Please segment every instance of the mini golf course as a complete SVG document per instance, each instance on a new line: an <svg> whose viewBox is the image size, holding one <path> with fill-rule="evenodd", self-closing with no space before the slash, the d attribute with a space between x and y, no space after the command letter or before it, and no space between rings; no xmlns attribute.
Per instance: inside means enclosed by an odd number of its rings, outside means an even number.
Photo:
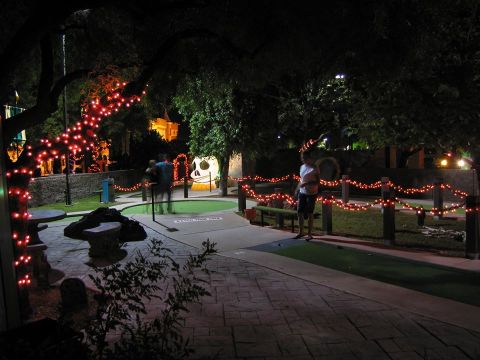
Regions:
<svg viewBox="0 0 480 360"><path fill-rule="evenodd" d="M309 243L302 245L289 247L276 251L277 254L329 268L411 289L473 305L480 306L480 273L460 270L406 260L406 259L343 247L320 243Z"/></svg>
<svg viewBox="0 0 480 360"><path fill-rule="evenodd" d="M176 201L172 201L172 206L174 214L196 214L226 210L237 208L237 203L233 201L211 200L178 200ZM152 204L141 204L126 208L122 210L122 215L147 214L151 214L152 210ZM163 208L166 209L166 203L163 203ZM159 204L155 204L156 209Z"/></svg>

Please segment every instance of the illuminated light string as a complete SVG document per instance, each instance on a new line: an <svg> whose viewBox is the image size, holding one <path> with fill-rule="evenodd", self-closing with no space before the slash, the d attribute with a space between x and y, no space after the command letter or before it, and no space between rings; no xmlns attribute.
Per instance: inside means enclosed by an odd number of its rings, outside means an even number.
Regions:
<svg viewBox="0 0 480 360"><path fill-rule="evenodd" d="M143 183L141 182L136 184L135 184L129 187L122 187L118 185L113 185L114 189L118 191L127 192L135 191L139 189L143 186Z"/></svg>
<svg viewBox="0 0 480 360"><path fill-rule="evenodd" d="M294 206L297 202L291 195L282 193L276 193L267 195L263 194L258 194L247 184L243 185L242 186L242 190L246 195L255 199L258 201L267 203L272 201L274 200L278 200L287 201L288 204Z"/></svg>
<svg viewBox="0 0 480 360"><path fill-rule="evenodd" d="M174 159L173 163L174 167L174 181L178 181L179 180L178 175L178 169L180 161L182 158L184 161L184 166L185 176L188 176L189 168L188 158L186 154L182 153L181 153Z"/></svg>
<svg viewBox="0 0 480 360"><path fill-rule="evenodd" d="M268 182L273 183L282 182L288 180L293 177L294 180L299 180L299 177L293 174L289 175L286 175L282 177L264 178L266 177L258 176L259 175L252 176L238 177L234 177L228 176L229 179L240 182L250 181L261 182Z"/></svg>
<svg viewBox="0 0 480 360"><path fill-rule="evenodd" d="M331 202L338 207L344 210L353 211L365 211L373 207L374 206L382 203L381 199L374 200L373 202L364 204L349 203L345 203L341 200L339 199L335 199Z"/></svg>
<svg viewBox="0 0 480 360"><path fill-rule="evenodd" d="M298 152L304 152L306 151L314 145L319 140L310 139L302 145Z"/></svg>
<svg viewBox="0 0 480 360"><path fill-rule="evenodd" d="M380 205L385 208L388 207L395 207L397 203L401 205L406 209L413 210L419 213L426 212L426 211L423 207L413 206L397 198L384 200L380 198L375 200L372 202L358 204L354 203L345 203L341 200L334 197L332 194L326 197L321 196L317 198L317 202L324 204L332 204L344 210L353 211L365 211L377 205ZM257 202L268 203L277 200L286 201L290 206L295 206L297 202L291 195L282 193L264 194L258 194L247 184L242 185L242 191L249 197L254 198ZM439 209L433 208L427 212L434 215L446 214L450 212L455 212L457 209L465 207L465 203L453 204L450 206Z"/></svg>
<svg viewBox="0 0 480 360"><path fill-rule="evenodd" d="M99 121L117 111L122 107L130 107L133 103L141 101L141 96L145 95L145 90L140 96L134 95L126 98L121 95L121 91L125 88L126 83L118 83L106 97L107 101L103 102L98 98L94 99L82 108L82 115L80 120L54 139L42 139L38 147L26 146L26 155L34 160L38 168L43 161L65 158L63 154L68 150L75 159L83 156L82 152L93 150L97 136L94 131L99 128ZM15 245L14 263L17 273L17 283L20 288L31 283L28 266L31 261L31 256L27 254L27 249L30 239L28 232L28 218L32 215L28 214L28 200L32 199L27 186L33 177L33 169L26 167L22 167L11 170L6 173L8 185L8 195L11 206L11 223L12 231L11 238Z"/></svg>
<svg viewBox="0 0 480 360"><path fill-rule="evenodd" d="M453 195L464 198L468 196L468 193L461 191L457 189L455 189L449 184L444 184L445 188L446 188L450 191L451 191Z"/></svg>
<svg viewBox="0 0 480 360"><path fill-rule="evenodd" d="M434 208L431 209L427 212L435 216L445 214L451 213L455 213L457 209L465 207L465 203L461 203L457 204L452 204L451 206L440 208L442 209ZM419 214L426 213L427 211L421 206L414 206L395 197L395 201L401 205L406 209L416 211L418 215Z"/></svg>
<svg viewBox="0 0 480 360"><path fill-rule="evenodd" d="M420 188L408 188L406 189L401 186L395 186L394 184L390 183L389 182L389 186L395 190L397 192L407 194L412 194L425 193L435 188L435 184L431 184L425 185Z"/></svg>
<svg viewBox="0 0 480 360"><path fill-rule="evenodd" d="M320 185L326 187L339 187L344 181L350 185L363 190L372 189L380 189L385 184L380 181L369 184L349 179L329 181L320 178ZM291 179L297 181L301 180L299 176L295 174L291 174L280 177L267 178L256 175L255 176L235 177L227 177L230 179L241 182L249 181L264 182L269 182L273 183L282 182ZM396 185L390 181L385 185L399 193L410 194L414 194L425 193L434 189L438 185L432 184L428 184L418 188L405 188L399 185ZM451 191L453 195L462 198L468 197L468 193L455 189L449 184L440 184L441 189Z"/></svg>

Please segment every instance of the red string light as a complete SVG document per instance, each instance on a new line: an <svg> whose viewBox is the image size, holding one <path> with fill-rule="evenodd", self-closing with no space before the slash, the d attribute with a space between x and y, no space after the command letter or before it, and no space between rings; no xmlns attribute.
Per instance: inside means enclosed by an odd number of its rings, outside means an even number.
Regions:
<svg viewBox="0 0 480 360"><path fill-rule="evenodd" d="M186 154L182 153L181 153L174 159L173 163L174 167L174 181L180 180L178 178L178 168L180 160L181 159L183 158L184 160L184 164L185 176L188 176L189 169L188 158Z"/></svg>
<svg viewBox="0 0 480 360"><path fill-rule="evenodd" d="M310 139L302 145L302 147L297 151L300 152L304 152L308 150L311 146L315 144L318 140Z"/></svg>
<svg viewBox="0 0 480 360"><path fill-rule="evenodd" d="M116 185L113 186L115 190L124 192L128 192L135 191L142 187L143 185L143 183L141 182L129 187L123 187Z"/></svg>
<svg viewBox="0 0 480 360"><path fill-rule="evenodd" d="M94 132L99 128L99 123L103 118L111 115L113 111L117 112L123 106L128 107L135 101L140 101L141 97L136 95L124 99L119 92L125 88L126 82L118 83L115 88L111 88L110 94L105 95L106 101L97 97L83 107L81 120L52 140L48 139L41 139L39 145L34 149L28 144L26 155L32 159L38 168L42 162L66 157L64 155L68 150L75 160L83 156L82 151L93 149L97 136ZM11 170L6 173L8 185L8 195L11 205L12 241L16 244L14 264L17 270L17 284L21 287L31 284L28 266L31 260L31 256L27 254L27 246L30 240L27 223L28 219L31 215L28 212L28 200L32 198L27 189L33 175L33 170L27 167L22 167ZM138 188L141 184L137 184L133 187ZM144 90L142 96L146 94Z"/></svg>

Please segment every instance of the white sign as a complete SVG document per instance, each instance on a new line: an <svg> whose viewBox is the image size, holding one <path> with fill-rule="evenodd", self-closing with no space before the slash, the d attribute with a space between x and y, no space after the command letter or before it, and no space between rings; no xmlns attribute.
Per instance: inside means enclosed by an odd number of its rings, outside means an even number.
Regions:
<svg viewBox="0 0 480 360"><path fill-rule="evenodd" d="M192 223L197 222L212 221L216 221L223 220L223 218L221 217L203 217L201 218L189 218L174 220L174 223Z"/></svg>

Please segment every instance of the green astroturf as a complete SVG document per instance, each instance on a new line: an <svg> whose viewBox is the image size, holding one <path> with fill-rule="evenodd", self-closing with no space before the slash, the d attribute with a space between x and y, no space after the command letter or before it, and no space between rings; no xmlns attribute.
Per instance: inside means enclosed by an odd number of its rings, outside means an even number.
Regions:
<svg viewBox="0 0 480 360"><path fill-rule="evenodd" d="M325 244L311 243L303 245L286 248L276 251L277 254L308 262L314 264L388 283L469 304L480 306L480 273L465 271L410 261L394 257Z"/></svg>
<svg viewBox="0 0 480 360"><path fill-rule="evenodd" d="M173 211L178 214L187 213L187 214L211 212L232 209L236 207L238 203L231 201L225 201L203 200L186 200L182 201L173 201L172 203ZM151 213L151 204L145 204L143 205L137 205L124 209L122 212L123 215L140 214L146 214ZM165 211L167 206L167 205L164 202L163 207Z"/></svg>

